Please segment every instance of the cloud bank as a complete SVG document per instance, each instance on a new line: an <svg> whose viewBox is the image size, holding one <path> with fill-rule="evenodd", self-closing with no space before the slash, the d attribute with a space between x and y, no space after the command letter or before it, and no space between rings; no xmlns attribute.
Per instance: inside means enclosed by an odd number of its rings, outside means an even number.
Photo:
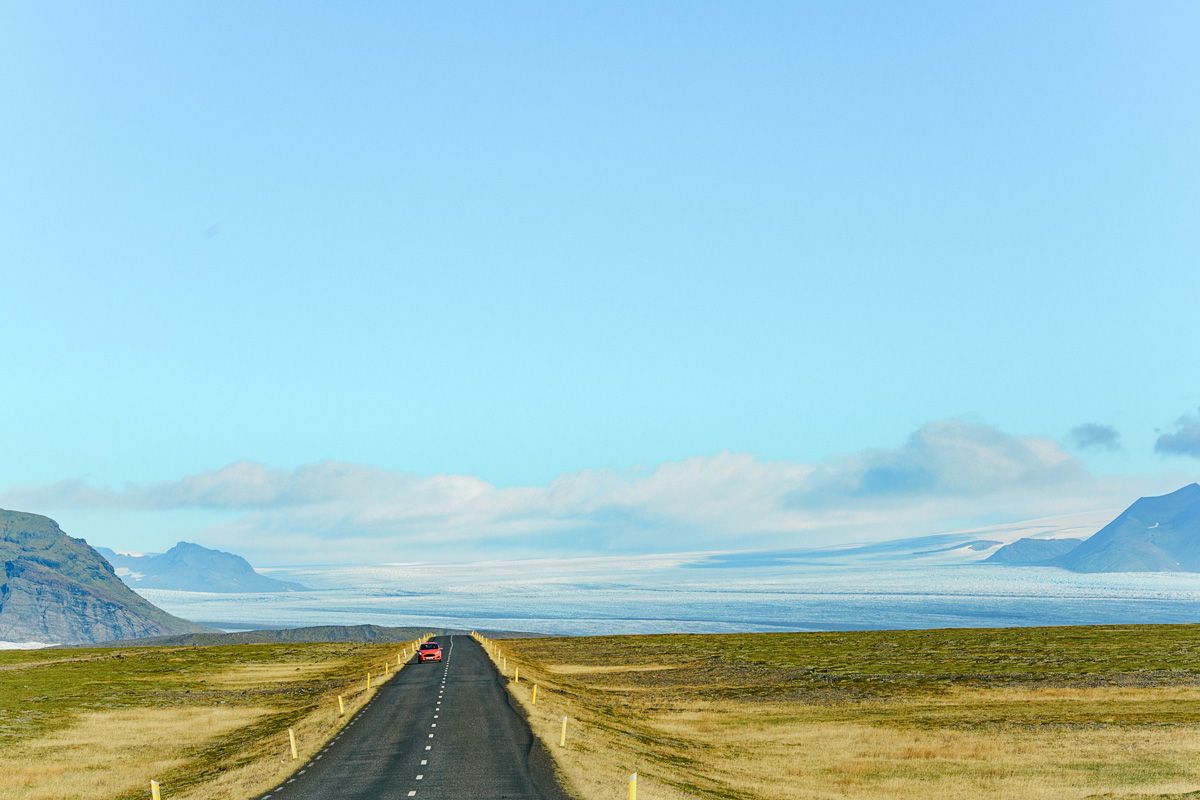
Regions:
<svg viewBox="0 0 1200 800"><path fill-rule="evenodd" d="M1084 423L1073 428L1068 434L1067 439L1070 444L1079 449L1084 450L1093 449L1113 452L1121 449L1120 434L1113 426L1096 423Z"/></svg>
<svg viewBox="0 0 1200 800"><path fill-rule="evenodd" d="M106 509L153 511L196 509L219 512L225 520L204 531L203 542L259 555L272 561L380 559L427 557L431 551L512 552L634 552L834 543L925 533L957 525L1020 519L1120 505L1128 501L1129 486L1094 477L1053 439L1011 435L982 424L945 420L920 427L899 447L865 451L819 463L769 461L738 453L718 453L631 471L585 470L562 475L544 486L501 487L467 475L420 475L331 460L281 470L248 460L162 484L105 489L76 480L0 492L0 505L31 510Z"/></svg>
<svg viewBox="0 0 1200 800"><path fill-rule="evenodd" d="M1160 435L1157 440L1155 446L1156 451L1163 454L1188 456L1200 459L1200 413L1193 415L1184 415L1177 420L1172 429Z"/></svg>

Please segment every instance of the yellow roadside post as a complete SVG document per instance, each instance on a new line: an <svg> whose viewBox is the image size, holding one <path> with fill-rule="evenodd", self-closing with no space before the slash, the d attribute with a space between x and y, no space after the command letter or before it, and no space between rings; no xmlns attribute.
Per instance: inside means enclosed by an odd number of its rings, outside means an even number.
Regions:
<svg viewBox="0 0 1200 800"><path fill-rule="evenodd" d="M517 666L514 670L514 683L519 683L519 666Z"/></svg>
<svg viewBox="0 0 1200 800"><path fill-rule="evenodd" d="M637 800L637 774L636 772L630 775L628 786L628 800Z"/></svg>
<svg viewBox="0 0 1200 800"><path fill-rule="evenodd" d="M371 687L371 674L368 670L366 677L366 689L369 691Z"/></svg>
<svg viewBox="0 0 1200 800"><path fill-rule="evenodd" d="M538 685L534 684L532 691L531 704L536 706L538 690Z"/></svg>
<svg viewBox="0 0 1200 800"><path fill-rule="evenodd" d="M345 715L345 712L343 696L339 694L337 697L339 710L339 716Z"/></svg>
<svg viewBox="0 0 1200 800"><path fill-rule="evenodd" d="M294 760L298 759L298 754L294 730L290 727L288 730L291 758Z"/></svg>
<svg viewBox="0 0 1200 800"><path fill-rule="evenodd" d="M565 746L566 736L567 729L568 717L564 715L562 719L560 737L560 747Z"/></svg>
<svg viewBox="0 0 1200 800"><path fill-rule="evenodd" d="M502 672L507 670L507 658L503 656L502 665Z"/></svg>
<svg viewBox="0 0 1200 800"><path fill-rule="evenodd" d="M402 666L403 662L400 654L398 652L397 655L397 666L398 668Z"/></svg>
<svg viewBox="0 0 1200 800"><path fill-rule="evenodd" d="M161 800L160 787L158 782L154 780L150 780L150 791L152 800Z"/></svg>

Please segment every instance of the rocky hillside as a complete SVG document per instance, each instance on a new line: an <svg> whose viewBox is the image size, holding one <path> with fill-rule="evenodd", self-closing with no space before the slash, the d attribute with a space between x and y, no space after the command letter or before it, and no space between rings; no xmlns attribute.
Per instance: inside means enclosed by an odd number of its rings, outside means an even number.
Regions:
<svg viewBox="0 0 1200 800"><path fill-rule="evenodd" d="M87 643L204 631L203 627L173 616L150 604L121 582L110 564L83 540L67 536L52 519L34 514L0 509L0 563L4 569L0 581L0 641L64 643Z"/></svg>
<svg viewBox="0 0 1200 800"><path fill-rule="evenodd" d="M149 588L226 593L302 591L307 589L301 584L274 579L259 573L241 556L186 542L180 542L165 553L136 556L121 554L104 547L96 548L117 570L118 575L130 586L139 589Z"/></svg>

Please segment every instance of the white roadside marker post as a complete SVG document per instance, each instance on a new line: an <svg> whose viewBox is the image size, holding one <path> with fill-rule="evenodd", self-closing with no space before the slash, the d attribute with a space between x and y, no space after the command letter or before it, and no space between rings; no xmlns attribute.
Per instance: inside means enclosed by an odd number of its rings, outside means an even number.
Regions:
<svg viewBox="0 0 1200 800"><path fill-rule="evenodd" d="M159 783L155 780L150 780L150 792L152 800L161 800L160 787Z"/></svg>
<svg viewBox="0 0 1200 800"><path fill-rule="evenodd" d="M344 716L345 712L343 696L339 694L337 697L339 710L339 716Z"/></svg>
<svg viewBox="0 0 1200 800"><path fill-rule="evenodd" d="M635 772L630 775L628 786L628 800L637 800L637 773Z"/></svg>
<svg viewBox="0 0 1200 800"><path fill-rule="evenodd" d="M560 747L565 746L566 737L567 729L568 717L564 715L562 719L561 725L560 740Z"/></svg>
<svg viewBox="0 0 1200 800"><path fill-rule="evenodd" d="M298 754L294 730L289 727L288 732L291 756L292 760L298 759Z"/></svg>

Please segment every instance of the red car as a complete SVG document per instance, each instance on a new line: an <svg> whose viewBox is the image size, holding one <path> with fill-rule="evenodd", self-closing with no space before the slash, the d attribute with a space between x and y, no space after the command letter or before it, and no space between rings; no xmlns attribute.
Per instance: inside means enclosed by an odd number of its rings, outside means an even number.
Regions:
<svg viewBox="0 0 1200 800"><path fill-rule="evenodd" d="M422 663L428 661L436 661L440 662L442 659L442 650L439 644L431 641L421 644L418 653L418 662Z"/></svg>

